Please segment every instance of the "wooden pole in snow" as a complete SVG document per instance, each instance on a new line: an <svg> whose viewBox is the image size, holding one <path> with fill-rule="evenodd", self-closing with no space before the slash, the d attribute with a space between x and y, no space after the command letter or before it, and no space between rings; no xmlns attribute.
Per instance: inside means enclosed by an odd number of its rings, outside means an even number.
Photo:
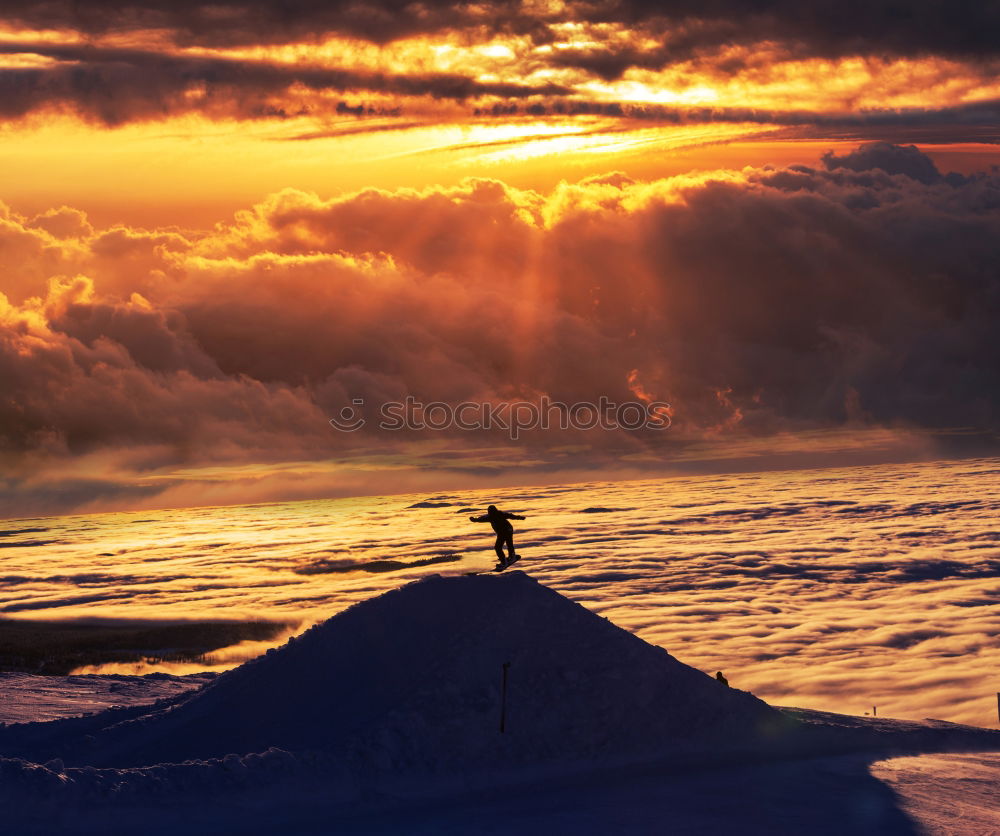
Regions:
<svg viewBox="0 0 1000 836"><path fill-rule="evenodd" d="M502 666L502 679L500 724L499 729L501 733L505 733L505 714L506 704L507 682L508 670L510 666L510 662L505 662Z"/></svg>

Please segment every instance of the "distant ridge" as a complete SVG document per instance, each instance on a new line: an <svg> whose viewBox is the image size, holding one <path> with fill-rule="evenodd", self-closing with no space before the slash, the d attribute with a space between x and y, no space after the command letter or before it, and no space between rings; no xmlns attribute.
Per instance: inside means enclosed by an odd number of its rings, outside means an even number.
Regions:
<svg viewBox="0 0 1000 836"><path fill-rule="evenodd" d="M502 575L448 577L432 576L355 605L281 647L226 674L174 706L101 731L87 755L88 764L130 766L264 751L269 747L335 754L354 770L446 772L557 761L668 753L690 745L748 743L778 723L795 724L750 694L727 687L516 570ZM509 662L505 734L498 733L502 663Z"/></svg>

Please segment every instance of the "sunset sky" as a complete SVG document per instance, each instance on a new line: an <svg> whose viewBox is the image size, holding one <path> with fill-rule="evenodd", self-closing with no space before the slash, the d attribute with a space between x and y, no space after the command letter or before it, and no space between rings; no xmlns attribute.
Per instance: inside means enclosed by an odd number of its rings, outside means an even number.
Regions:
<svg viewBox="0 0 1000 836"><path fill-rule="evenodd" d="M564 2L360 2L200 0L25 0L0 13L0 516L244 502L695 471L915 459L996 450L1000 394L1000 170L1000 6L993 0ZM514 443L498 433L335 431L327 419L358 399L366 416L409 396L423 402L658 401L670 403L672 427L658 432L537 431Z"/></svg>

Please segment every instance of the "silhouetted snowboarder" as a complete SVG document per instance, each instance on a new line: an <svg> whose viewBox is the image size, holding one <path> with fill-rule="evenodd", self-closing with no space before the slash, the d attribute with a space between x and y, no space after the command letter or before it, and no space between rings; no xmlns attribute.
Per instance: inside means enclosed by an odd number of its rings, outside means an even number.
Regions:
<svg viewBox="0 0 1000 836"><path fill-rule="evenodd" d="M470 517L471 522L489 522L497 536L495 544L495 549L499 562L496 570L501 571L520 558L515 552L513 541L513 528L510 523L510 519L525 520L524 516L501 511L494 505L489 505L486 514L478 517ZM509 555L505 560L504 549L505 543L508 551Z"/></svg>
<svg viewBox="0 0 1000 836"><path fill-rule="evenodd" d="M716 680L722 684L728 686L729 684L727 679L720 670L715 675Z"/></svg>

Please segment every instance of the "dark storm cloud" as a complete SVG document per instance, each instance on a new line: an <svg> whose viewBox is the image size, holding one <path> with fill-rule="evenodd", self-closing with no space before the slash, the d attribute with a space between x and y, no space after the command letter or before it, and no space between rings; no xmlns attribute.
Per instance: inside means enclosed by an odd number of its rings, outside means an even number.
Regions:
<svg viewBox="0 0 1000 836"><path fill-rule="evenodd" d="M33 28L69 28L93 35L152 29L169 30L180 45L237 45L315 40L334 33L382 43L401 37L458 28L477 27L523 32L539 29L539 24L529 15L520 15L520 2L497 0L484 4L435 0L417 3L410 0L376 0L372 2L348 0L148 0L118 2L114 0L89 0L83 4L74 0L30 0L2 12L2 19Z"/></svg>
<svg viewBox="0 0 1000 836"><path fill-rule="evenodd" d="M75 31L87 38L113 35L119 47L16 42L0 43L0 53L43 56L58 62L50 66L14 66L0 69L0 117L16 118L47 106L65 107L112 125L136 119L160 119L185 110L243 118L282 117L308 114L398 115L413 96L460 102L488 98L481 115L594 115L664 121L736 121L826 125L829 115L794 110L794 101L772 110L721 108L672 109L593 100L579 85L591 75L611 82L630 70L678 68L679 76L663 83L672 88L737 76L752 88L762 85L788 60L858 56L872 59L941 57L962 61L961 74L967 87L994 80L1000 63L998 1L946 4L937 0L901 4L887 0L847 5L823 0L817 3L674 0L670 3L608 2L571 3L558 10L541 10L514 2L350 2L222 0L218 2L25 2L0 16L9 25ZM422 33L449 37L463 49L511 34L527 35L536 48L559 40L559 48L544 51L519 43L508 58L484 65L472 50L468 66L446 72L421 71L415 58L413 71L377 70L192 55L178 52L178 48L317 42L333 36L383 43ZM996 109L980 103L964 111L974 125L997 125ZM892 121L891 111L873 111L870 103L852 116L864 124ZM540 70L559 73L559 83L519 83ZM353 94L354 103L321 98L327 92ZM920 110L908 109L899 118L916 125ZM888 96L899 94L899 78L884 84ZM352 60L353 44L340 44L346 62ZM582 48L566 43L579 35L590 44ZM927 112L932 125L944 110ZM576 35L567 35L566 23L576 24ZM146 44L144 48L121 48L125 43ZM365 102L365 94L390 100ZM852 109L837 99L832 109Z"/></svg>
<svg viewBox="0 0 1000 836"><path fill-rule="evenodd" d="M550 25L565 21L618 23L662 36L666 60L723 44L778 40L800 48L809 54L944 55L963 57L996 56L1000 39L1000 4L995 0L817 0L807 3L784 0L591 0L546 10L511 0L489 0L485 4L448 0L365 0L345 2L314 0L137 0L122 2L108 0L28 0L5 9L2 16L11 23L40 28L71 28L94 36L143 29L170 30L180 44L222 45L310 40L329 34L341 34L382 43L401 37L460 29L528 33L541 43L551 38ZM619 54L577 53L578 60L600 74L614 77L626 66L644 63L642 58L626 49Z"/></svg>
<svg viewBox="0 0 1000 836"><path fill-rule="evenodd" d="M563 98L550 97L546 103L500 104L477 110L476 115L504 117L516 115L600 116L662 124L747 123L770 124L782 127L808 126L811 134L834 137L838 129L848 138L863 138L864 131L921 130L933 138L938 130L937 141L967 141L1000 142L1000 101L990 100L944 107L870 108L854 113L835 112L831 113L801 109L782 110L761 108L696 106L682 107L612 102L593 102L568 96Z"/></svg>
<svg viewBox="0 0 1000 836"><path fill-rule="evenodd" d="M239 116L287 116L284 105L270 101L295 85L317 92L363 91L404 96L423 96L460 101L481 96L496 96L508 99L567 93L565 88L552 84L535 86L501 82L481 82L461 75L440 73L397 75L255 61L173 55L154 51L54 44L9 42L0 44L0 54L34 54L62 62L46 68L0 68L0 116L15 117L49 106L69 106L87 116L112 125L136 119L162 118L173 112L198 109ZM343 112L351 109L342 102L329 108Z"/></svg>
<svg viewBox="0 0 1000 836"><path fill-rule="evenodd" d="M841 55L849 54L904 55L938 54L953 56L996 56L1000 50L996 34L1000 29L1000 4L994 0L831 0L815 0L806 4L795 0L671 0L668 6L674 14L685 13L695 18L733 22L747 34L741 40L747 43L751 38L770 39L804 44L810 54ZM644 14L655 14L661 4L641 1L634 4Z"/></svg>
<svg viewBox="0 0 1000 836"><path fill-rule="evenodd" d="M885 142L873 142L848 153L839 156L831 152L826 152L821 159L828 170L842 168L857 171L881 170L889 174L903 174L926 185L940 181L943 177L931 159L921 152L914 145L900 146Z"/></svg>
<svg viewBox="0 0 1000 836"><path fill-rule="evenodd" d="M868 109L854 113L826 113L810 110L696 106L684 107L589 101L562 85L480 81L455 73L393 74L226 58L179 55L147 50L0 41L0 54L33 54L58 61L53 66L36 68L0 68L0 117L15 118L50 107L64 107L111 126L135 120L159 119L189 111L242 118L280 118L312 111L340 116L398 116L403 108L372 102L309 98L310 94L349 93L388 95L403 103L413 96L463 102L491 97L499 102L472 110L476 117L507 119L511 117L599 117L664 125L695 123L754 123L788 127L805 127L829 135L839 128L853 137L903 130L941 131L943 141L999 141L1000 101L990 100L945 107ZM386 124L355 124L301 134L299 138L312 138L356 132L398 130L423 123L398 121Z"/></svg>
<svg viewBox="0 0 1000 836"><path fill-rule="evenodd" d="M933 55L959 59L990 60L1000 55L1000 3L995 0L917 0L908 3L895 0L798 2L794 0L612 0L587 4L587 11L576 5L577 16L583 20L624 24L660 42L654 48L641 48L629 43L562 50L553 57L554 63L578 67L607 79L616 79L631 67L658 69L677 61L707 57L726 45L776 44L791 57L840 57L859 54L875 57L918 57ZM770 60L770 56L749 54L706 63L704 68L724 76Z"/></svg>

